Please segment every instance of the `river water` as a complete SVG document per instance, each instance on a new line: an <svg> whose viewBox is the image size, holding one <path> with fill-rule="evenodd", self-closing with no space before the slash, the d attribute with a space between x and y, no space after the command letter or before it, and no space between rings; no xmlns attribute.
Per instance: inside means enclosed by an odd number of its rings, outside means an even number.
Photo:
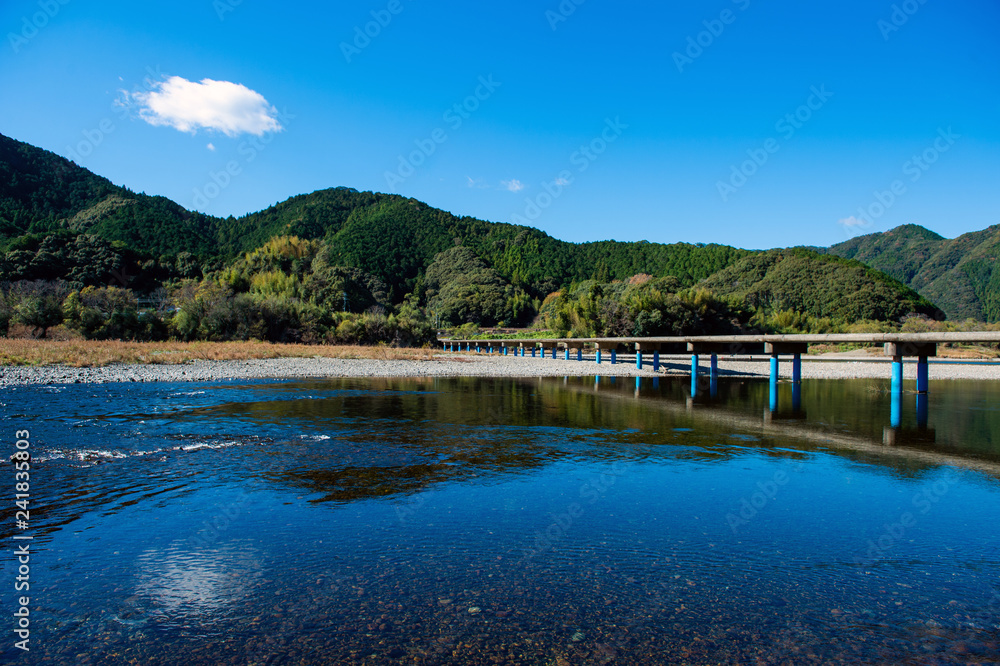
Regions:
<svg viewBox="0 0 1000 666"><path fill-rule="evenodd" d="M724 379L691 397L690 381L582 377L520 380L464 378L77 385L0 388L4 428L0 484L14 498L15 430L30 431L30 522L18 530L12 498L3 512L3 602L8 618L30 594L30 652L16 648L17 634L4 632L4 661L27 664L342 664L997 663L1000 648L1000 383L935 381L920 411L914 394L903 394L894 428L888 381L807 379L795 401L784 382L773 405L766 380ZM30 543L30 591L15 592L16 545Z"/></svg>

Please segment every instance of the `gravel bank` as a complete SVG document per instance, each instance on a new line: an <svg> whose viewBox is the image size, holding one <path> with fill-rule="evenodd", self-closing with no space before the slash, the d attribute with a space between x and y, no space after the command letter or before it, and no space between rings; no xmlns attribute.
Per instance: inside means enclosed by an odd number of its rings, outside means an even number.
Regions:
<svg viewBox="0 0 1000 666"><path fill-rule="evenodd" d="M113 382L196 382L234 379L356 377L482 376L487 377L585 376L640 376L687 375L690 371L690 359L677 357L663 358L660 373L654 373L648 362L641 372L635 369L634 357L623 357L616 366L605 362L599 367L591 359L583 362L534 358L442 354L432 361L366 360L316 358L290 358L238 361L200 361L179 365L146 365L124 364L93 368L77 368L62 366L28 367L5 367L0 370L0 386L35 384L104 383ZM869 359L854 361L817 358L803 358L803 378L871 378L888 379L890 371L888 363ZM930 379L1000 379L1000 362L960 364L931 362ZM764 357L749 359L719 361L720 374L766 376L769 371L768 359ZM906 378L915 378L916 364L907 363L904 369ZM790 377L792 363L781 362L781 376ZM707 358L702 360L702 369L707 371Z"/></svg>

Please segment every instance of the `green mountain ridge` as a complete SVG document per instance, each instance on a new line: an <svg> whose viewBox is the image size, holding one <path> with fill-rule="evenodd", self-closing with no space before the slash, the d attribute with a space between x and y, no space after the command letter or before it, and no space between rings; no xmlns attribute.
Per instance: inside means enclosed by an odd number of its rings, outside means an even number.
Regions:
<svg viewBox="0 0 1000 666"><path fill-rule="evenodd" d="M831 247L827 252L841 257L858 260L903 282L940 306L949 319L959 320L970 319L992 322L1000 321L1000 273L997 269L997 258L1000 254L1000 224L983 230L966 233L954 239L947 239L921 226L910 224L884 232L860 236Z"/></svg>
<svg viewBox="0 0 1000 666"><path fill-rule="evenodd" d="M276 238L290 236L323 244L324 265L359 270L385 283L388 302L398 304L411 292L425 300L427 270L445 251L459 245L467 247L486 264L490 282L501 280L513 290L518 312L524 312L525 298L540 300L559 289L587 280L607 283L644 273L656 278L675 278L680 288L708 287L722 297L742 298L758 309L793 309L818 317L832 317L847 321L863 318L896 320L912 312L941 317L935 306L902 283L917 278L919 269L905 261L885 275L860 264L808 249L760 252L716 244L599 241L579 244L558 240L535 228L456 216L411 198L338 187L295 196L253 214L223 218L190 211L164 197L132 192L48 151L0 135L0 280L65 278L80 284L106 284L116 262L123 273L130 266L143 275L132 287L149 290L167 280L205 275L231 267ZM944 293L946 283L929 280L926 293ZM973 295L984 291L972 280L967 287ZM941 242L927 233L921 243ZM972 274L981 264L966 264ZM854 254L863 254L860 242Z"/></svg>

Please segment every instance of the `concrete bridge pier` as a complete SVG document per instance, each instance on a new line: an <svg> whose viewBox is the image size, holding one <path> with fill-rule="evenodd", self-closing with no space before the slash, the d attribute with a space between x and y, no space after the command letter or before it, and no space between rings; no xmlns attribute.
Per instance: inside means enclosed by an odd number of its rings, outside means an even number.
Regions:
<svg viewBox="0 0 1000 666"><path fill-rule="evenodd" d="M808 343L798 342L764 342L764 353L770 355L771 359L770 364L770 380L772 384L776 384L779 376L779 355L793 355L793 367L792 371L793 383L801 383L801 355L808 352Z"/></svg>
<svg viewBox="0 0 1000 666"><path fill-rule="evenodd" d="M603 359L602 354L603 351L610 351L610 361L613 366L616 362L616 351L618 346L617 343L601 342L595 342L596 358L597 364L601 364Z"/></svg>
<svg viewBox="0 0 1000 666"><path fill-rule="evenodd" d="M916 388L918 393L926 394L929 387L929 357L937 356L937 343L892 342L884 344L884 355L892 357L892 369L891 392L902 392L903 376L903 356L917 356L917 384Z"/></svg>
<svg viewBox="0 0 1000 666"><path fill-rule="evenodd" d="M659 372L660 360L659 356L661 347L660 343L634 342L636 357L636 368L641 370L643 365L643 352L652 352L653 372Z"/></svg>

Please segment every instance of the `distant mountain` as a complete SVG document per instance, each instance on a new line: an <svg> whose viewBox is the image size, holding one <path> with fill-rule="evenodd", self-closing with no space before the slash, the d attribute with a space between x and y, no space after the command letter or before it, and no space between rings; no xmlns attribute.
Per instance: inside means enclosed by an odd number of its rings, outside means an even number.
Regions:
<svg viewBox="0 0 1000 666"><path fill-rule="evenodd" d="M858 260L899 280L934 302L944 311L949 319L962 320L969 318L992 322L1000 321L1000 272L997 268L997 258L1000 254L1000 225L965 234L955 239L947 239L919 225L905 225L888 231L857 237L829 248L828 253L842 257Z"/></svg>
<svg viewBox="0 0 1000 666"><path fill-rule="evenodd" d="M926 299L894 278L855 261L818 253L803 247L789 250L769 250L746 257L706 279L701 284L719 296L735 296L752 307L769 311L795 311L819 317L842 318L849 321L866 320L896 321L911 313L925 314L933 318L943 318L943 313Z"/></svg>
<svg viewBox="0 0 1000 666"><path fill-rule="evenodd" d="M222 218L189 211L166 198L131 192L51 152L0 135L0 280L61 279L80 284L105 283L117 265L142 271L142 279L128 284L145 291L170 280L217 272L276 238L292 236L323 243L324 263L359 270L386 283L389 302L400 303L408 292L423 297L427 269L444 250L460 245L470 248L502 281L538 299L572 283L590 279L606 283L644 273L656 277L676 277L682 289L702 283L726 295L738 295L760 308L802 308L811 313L846 320L875 317L896 319L910 312L936 313L935 307L898 282L853 262L845 262L807 250L764 253L715 244L627 242L605 241L576 244L555 239L535 228L456 216L409 198L339 187L296 196L261 211L239 217ZM906 262L895 276L906 282L917 269ZM981 264L962 263L970 272ZM946 292L932 284L928 293ZM837 246L831 252L850 251Z"/></svg>

